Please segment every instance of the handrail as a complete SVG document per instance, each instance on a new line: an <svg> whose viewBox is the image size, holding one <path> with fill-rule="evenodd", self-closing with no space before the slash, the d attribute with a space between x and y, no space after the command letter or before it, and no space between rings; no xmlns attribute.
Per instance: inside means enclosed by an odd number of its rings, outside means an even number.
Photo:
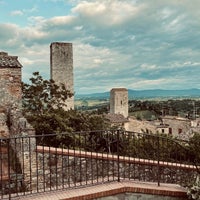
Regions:
<svg viewBox="0 0 200 200"><path fill-rule="evenodd" d="M2 200L7 196L14 196L32 194L30 193L44 192L48 190L56 190L60 188L68 188L81 186L112 181L119 181L123 179L139 180L144 181L157 182L158 186L163 182L170 183L176 183L187 182L193 180L197 174L197 170L200 166L194 164L194 160L190 156L190 152L186 141L182 140L175 140L169 137L163 135L131 132L120 130L96 130L98 131L71 132L43 135L28 135L14 136L7 138L0 138L0 183L0 196ZM6 161L7 169L3 168ZM5 170L7 170L7 174L5 176Z"/></svg>

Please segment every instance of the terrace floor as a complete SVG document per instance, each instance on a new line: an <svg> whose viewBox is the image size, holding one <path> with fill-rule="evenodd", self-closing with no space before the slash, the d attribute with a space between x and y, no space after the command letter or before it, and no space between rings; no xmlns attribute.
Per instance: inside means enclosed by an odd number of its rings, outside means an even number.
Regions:
<svg viewBox="0 0 200 200"><path fill-rule="evenodd" d="M155 183L144 182L130 181L123 180L120 182L112 182L89 186L80 188L64 190L60 190L48 192L29 195L25 196L21 196L13 198L15 200L70 200L87 200L99 198L128 192L129 193L140 193L147 194L160 195L178 197L186 197L186 192L185 188L175 184L162 184L158 187L159 186Z"/></svg>

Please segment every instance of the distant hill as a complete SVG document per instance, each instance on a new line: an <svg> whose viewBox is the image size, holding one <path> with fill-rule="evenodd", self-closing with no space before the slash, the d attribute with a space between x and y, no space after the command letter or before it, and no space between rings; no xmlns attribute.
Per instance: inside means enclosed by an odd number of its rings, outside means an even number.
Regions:
<svg viewBox="0 0 200 200"><path fill-rule="evenodd" d="M165 98L179 98L177 97L189 98L200 97L200 89L195 89L177 90L164 90L160 89L144 90L133 90L129 89L128 91L129 99L138 98L160 98L158 97ZM105 92L101 93L85 94L80 94L75 95L75 99L108 99L110 96L110 92Z"/></svg>
<svg viewBox="0 0 200 200"><path fill-rule="evenodd" d="M75 94L75 98L78 99L108 99L110 95L110 92L102 92L104 93L99 93L85 94Z"/></svg>
<svg viewBox="0 0 200 200"><path fill-rule="evenodd" d="M200 89L195 89L179 90L167 90L155 89L153 90L138 90L140 91L133 90L129 90L129 96L132 97L151 97L149 98L154 97L200 97Z"/></svg>

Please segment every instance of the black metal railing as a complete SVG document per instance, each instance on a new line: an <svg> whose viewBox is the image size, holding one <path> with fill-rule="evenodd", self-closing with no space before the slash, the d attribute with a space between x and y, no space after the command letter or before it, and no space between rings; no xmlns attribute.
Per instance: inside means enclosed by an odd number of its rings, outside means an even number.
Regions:
<svg viewBox="0 0 200 200"><path fill-rule="evenodd" d="M96 131L42 135L32 136L20 136L9 138L0 138L0 195L1 199L15 197L21 195L25 195L53 190L77 187L113 181L119 181L123 179L142 181L155 182L159 185L162 183L169 183L186 184L194 179L197 172L196 168L198 164L194 162L194 155L189 149L187 142L173 139L163 135L139 133L116 130L110 131Z"/></svg>

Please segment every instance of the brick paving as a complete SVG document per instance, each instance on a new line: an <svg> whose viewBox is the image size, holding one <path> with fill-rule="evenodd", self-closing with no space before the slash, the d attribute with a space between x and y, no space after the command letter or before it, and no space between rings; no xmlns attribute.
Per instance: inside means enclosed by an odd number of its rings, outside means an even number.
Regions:
<svg viewBox="0 0 200 200"><path fill-rule="evenodd" d="M180 186L175 184L161 184L158 188L157 184L145 182L127 181L124 180L120 182L112 182L101 184L88 186L86 187L73 189L61 190L49 192L41 193L13 198L15 200L89 200L102 197L114 195L127 192L148 194L161 195L180 197L186 197L186 190Z"/></svg>

